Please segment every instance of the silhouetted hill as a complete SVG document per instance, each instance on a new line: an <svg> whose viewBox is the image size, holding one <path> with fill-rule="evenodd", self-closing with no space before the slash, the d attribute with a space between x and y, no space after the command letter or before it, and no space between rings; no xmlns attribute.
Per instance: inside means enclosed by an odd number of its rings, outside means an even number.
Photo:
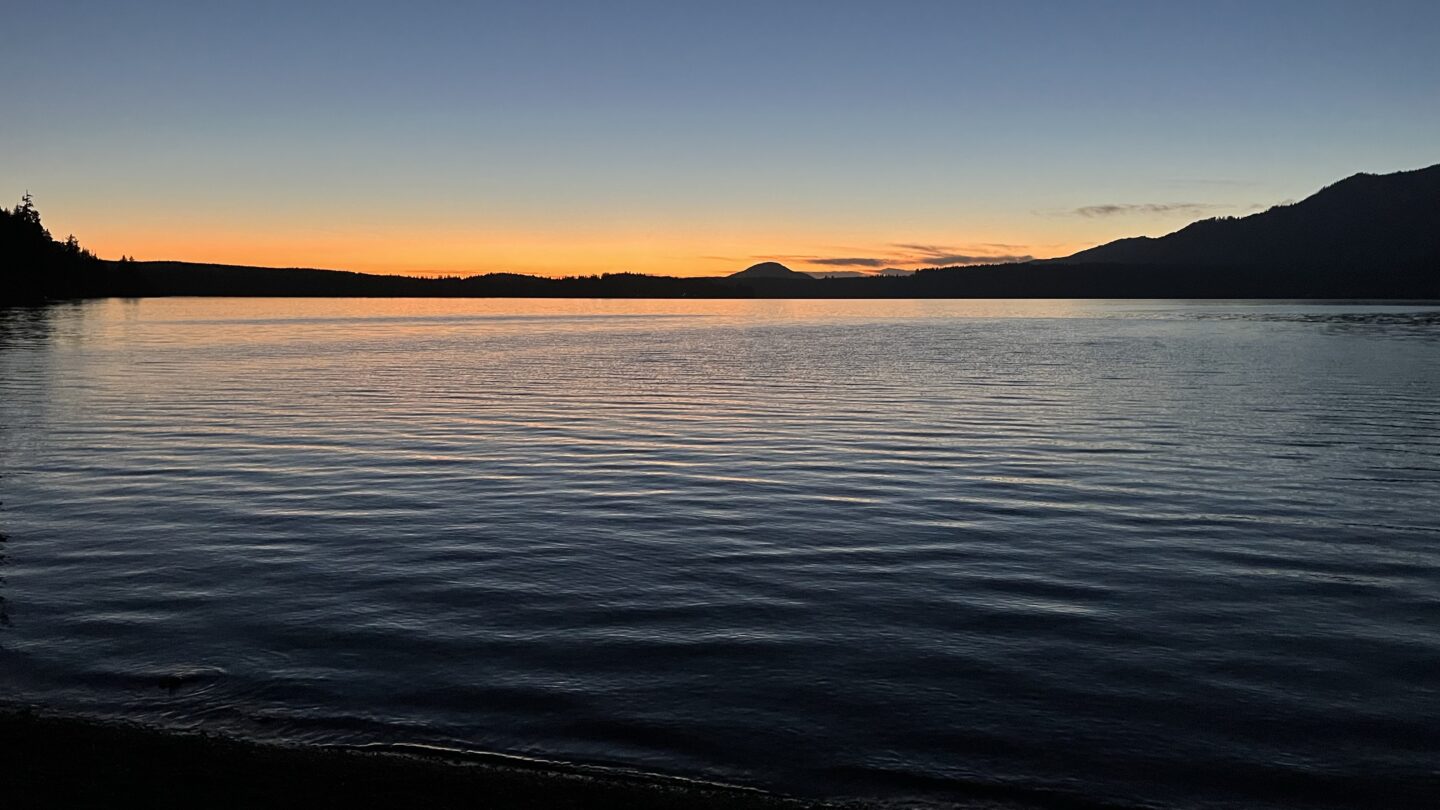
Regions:
<svg viewBox="0 0 1440 810"><path fill-rule="evenodd" d="M806 280L816 280L808 274L793 270L780 263L772 261L768 261L753 265L741 271L732 274L727 278L744 280L763 279Z"/></svg>
<svg viewBox="0 0 1440 810"><path fill-rule="evenodd" d="M11 302L25 303L49 299L90 297L97 291L124 290L129 285L128 262L114 263L101 262L92 252L83 248L73 234L62 242L52 238L30 196L27 192L11 211L0 207L0 303Z"/></svg>
<svg viewBox="0 0 1440 810"><path fill-rule="evenodd" d="M1015 264L921 270L901 285L890 284L885 290L903 289L917 297L1304 298L1440 298L1440 170L1440 166L1383 175L1358 174L1326 187L1305 200L1246 217L1203 220L1160 238L1139 237L1119 240L1060 259Z"/></svg>
<svg viewBox="0 0 1440 810"><path fill-rule="evenodd" d="M1203 219L1167 236L1124 238L1053 262L1067 264L1108 264L1168 266L1267 267L1344 267L1356 273L1427 266L1440 269L1440 165L1423 169L1383 175L1357 174L1328 186L1302 201L1241 218Z"/></svg>
<svg viewBox="0 0 1440 810"><path fill-rule="evenodd" d="M298 268L287 269L175 262L103 261L82 248L73 236L62 243L52 239L27 196L13 211L0 210L0 303L65 298L154 295L264 296L559 297L980 298L997 297L1114 298L1382 298L1440 299L1440 166L1388 175L1359 174L1334 184L1302 201L1246 217L1203 220L1164 237L1123 239L1060 259L1013 264L935 268L908 273L889 269L875 276L819 278L767 261L724 278L684 278L623 273L557 278L502 273L433 279Z"/></svg>

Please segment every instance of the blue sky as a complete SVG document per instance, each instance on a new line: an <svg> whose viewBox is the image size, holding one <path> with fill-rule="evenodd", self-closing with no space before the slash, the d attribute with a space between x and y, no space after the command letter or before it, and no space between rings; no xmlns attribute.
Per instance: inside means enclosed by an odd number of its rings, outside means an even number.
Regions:
<svg viewBox="0 0 1440 810"><path fill-rule="evenodd" d="M1124 235L1165 232L1201 216L1241 213L1296 197L1356 171L1391 171L1440 163L1440 3L800 2L742 3L137 3L9 3L0 33L0 194L34 192L52 230L75 233L103 254L422 272L722 272L774 255L804 270L839 266L837 258L913 266L937 257L1055 255Z"/></svg>

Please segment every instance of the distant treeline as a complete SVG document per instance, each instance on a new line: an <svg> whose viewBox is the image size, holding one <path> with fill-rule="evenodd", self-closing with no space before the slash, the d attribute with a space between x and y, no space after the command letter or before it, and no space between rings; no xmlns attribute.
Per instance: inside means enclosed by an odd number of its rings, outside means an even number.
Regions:
<svg viewBox="0 0 1440 810"><path fill-rule="evenodd" d="M1430 227L1438 208L1429 196L1389 195L1409 205L1404 217L1383 209L1387 197L1370 194L1366 205L1337 206L1319 199L1337 212L1321 225L1287 223L1317 206L1310 202L1232 222L1200 223L1171 236L1153 240L1124 240L1065 259L1017 264L922 269L910 275L845 278L682 278L625 273L557 278L501 273L467 277L423 278L325 270L98 259L72 236L62 242L51 238L28 194L13 210L0 210L0 304L70 298L159 296L462 297L793 298L1383 298L1440 299L1440 261L1435 260L1438 229ZM1206 264L1187 261L1186 257L1207 255L1203 247L1220 242L1215 231L1239 232L1243 243L1230 256L1259 255L1253 244L1269 245L1262 261L1225 259ZM1367 260L1348 254L1327 260L1355 240L1389 248ZM1383 241L1353 224L1367 219L1387 224ZM1284 239L1267 237L1277 221L1286 227ZM1281 242L1292 245L1290 254L1272 247ZM1139 258L1130 255L1142 249L1155 255Z"/></svg>
<svg viewBox="0 0 1440 810"><path fill-rule="evenodd" d="M624 273L558 278L499 273L465 277L425 278L297 268L266 268L174 262L135 262L143 295L357 297L733 297L744 291L707 280Z"/></svg>
<svg viewBox="0 0 1440 810"><path fill-rule="evenodd" d="M1440 298L1440 275L1426 268L1403 268L1385 273L1357 273L1342 269L1293 266L1242 267L1022 264L925 269L908 276L800 280L774 279L681 278L624 273L558 278L505 274L444 278L422 278L308 269L287 269L163 262L91 261L60 267L28 287L51 298L126 296L473 297L728 298Z"/></svg>
<svg viewBox="0 0 1440 810"><path fill-rule="evenodd" d="M55 240L45 227L30 195L26 193L12 210L0 209L0 291L0 302L18 302L133 294L138 280L129 261L104 262L81 246L75 236L70 235L63 241Z"/></svg>

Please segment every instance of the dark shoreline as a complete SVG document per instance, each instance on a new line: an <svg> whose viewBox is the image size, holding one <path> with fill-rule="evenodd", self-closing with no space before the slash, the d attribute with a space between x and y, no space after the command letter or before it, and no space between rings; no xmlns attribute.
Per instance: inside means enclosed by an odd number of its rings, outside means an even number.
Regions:
<svg viewBox="0 0 1440 810"><path fill-rule="evenodd" d="M497 810L679 810L1085 810L1113 810L1144 805L1119 804L1046 790L976 783L947 799L912 797L824 799L791 796L756 788L685 777L492 753L461 751L417 745L324 745L259 742L211 732L170 730L124 720L103 720L0 702L1 804L7 810L31 808L266 808L482 808Z"/></svg>
<svg viewBox="0 0 1440 810"><path fill-rule="evenodd" d="M497 273L465 277L427 277L367 274L340 270L222 265L168 261L116 262L94 259L80 271L29 279L0 292L0 302L19 304L58 300L191 296L255 298L568 298L633 299L1057 299L1432 300L1440 297L1440 277L1430 263L1406 264L1358 273L1349 266L1314 266L1282 262L1273 264L1143 264L1039 262L918 269L909 275L824 278L652 276L626 272L587 276L550 277Z"/></svg>
<svg viewBox="0 0 1440 810"><path fill-rule="evenodd" d="M376 750L357 747L294 746L251 742L207 733L166 731L130 723L104 722L20 708L0 708L0 737L5 775L0 800L6 808L138 806L152 808L414 807L557 808L709 808L729 810L816 810L844 805L781 796L749 788L494 755L403 748Z"/></svg>

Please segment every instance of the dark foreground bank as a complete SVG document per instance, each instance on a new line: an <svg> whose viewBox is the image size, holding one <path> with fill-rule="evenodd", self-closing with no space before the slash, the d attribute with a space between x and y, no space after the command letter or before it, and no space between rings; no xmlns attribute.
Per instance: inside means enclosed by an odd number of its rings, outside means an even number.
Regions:
<svg viewBox="0 0 1440 810"><path fill-rule="evenodd" d="M264 744L204 733L167 731L128 723L105 722L36 712L26 708L0 707L0 752L4 752L0 807L8 808L233 808L461 808L563 810L567 808L645 810L859 810L964 808L968 810L1108 810L1116 806L1075 797L977 786L973 796L950 803L857 800L825 801L785 796L755 789L687 779L496 755L414 748L410 750Z"/></svg>
<svg viewBox="0 0 1440 810"><path fill-rule="evenodd" d="M12 710L0 710L0 748L4 753L4 776L0 802L4 807L295 808L345 807L512 808L709 808L732 810L794 810L834 806L778 796L747 789L492 757L425 755L332 748L266 745L192 733L173 733L124 724L112 724Z"/></svg>

